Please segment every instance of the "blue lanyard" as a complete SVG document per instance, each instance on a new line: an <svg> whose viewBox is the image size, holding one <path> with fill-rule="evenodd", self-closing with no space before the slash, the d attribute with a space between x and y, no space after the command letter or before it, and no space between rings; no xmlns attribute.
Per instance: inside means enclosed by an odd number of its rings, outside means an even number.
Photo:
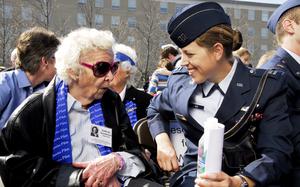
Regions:
<svg viewBox="0 0 300 187"><path fill-rule="evenodd" d="M137 121L137 116L136 112L137 108L136 103L132 102L134 101L127 101L129 100L125 101L125 107L130 120L131 126L133 127Z"/></svg>
<svg viewBox="0 0 300 187"><path fill-rule="evenodd" d="M71 139L69 129L69 124L67 106L67 100L68 86L61 80L56 87L57 94L56 92L56 124L54 140L53 145L53 149L52 160L62 163L72 163L72 150ZM101 126L105 126L105 121L103 115L101 104L100 102L96 102L88 109L90 113L90 119L93 124ZM97 146L102 156L106 155L112 152L111 148L97 144Z"/></svg>

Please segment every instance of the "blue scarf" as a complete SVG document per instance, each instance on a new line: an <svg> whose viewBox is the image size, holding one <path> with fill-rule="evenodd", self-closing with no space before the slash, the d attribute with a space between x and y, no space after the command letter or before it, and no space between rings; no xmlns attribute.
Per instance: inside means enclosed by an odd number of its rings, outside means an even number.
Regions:
<svg viewBox="0 0 300 187"><path fill-rule="evenodd" d="M56 89L56 126L54 140L53 145L53 149L52 160L62 163L72 163L72 150L71 139L69 131L69 124L67 106L67 99L68 87L62 80L57 84ZM88 109L90 113L90 119L93 124L100 126L105 126L105 121L103 116L101 104L100 102L96 102ZM111 148L97 144L97 145L102 156L106 155L112 152Z"/></svg>
<svg viewBox="0 0 300 187"><path fill-rule="evenodd" d="M136 103L132 102L134 101L127 101L129 100L125 101L125 107L130 120L131 126L134 127L134 126L137 121L137 117L136 110L137 108Z"/></svg>

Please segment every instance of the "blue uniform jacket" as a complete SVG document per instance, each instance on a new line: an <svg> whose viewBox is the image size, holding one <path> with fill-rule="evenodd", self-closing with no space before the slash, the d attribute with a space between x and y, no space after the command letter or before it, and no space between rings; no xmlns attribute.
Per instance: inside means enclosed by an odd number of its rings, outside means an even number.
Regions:
<svg viewBox="0 0 300 187"><path fill-rule="evenodd" d="M287 95L287 100L289 108L290 118L293 127L293 131L291 140L292 140L294 146L293 161L293 172L289 176L289 182L293 182L288 186L292 186L299 187L300 185L300 128L300 64L282 48L278 48L275 55L269 62L262 66L262 68L267 69L277 69L285 71L287 75L288 90Z"/></svg>
<svg viewBox="0 0 300 187"><path fill-rule="evenodd" d="M255 180L258 186L263 186L278 181L283 174L288 173L291 167L290 160L290 156L293 149L288 137L291 132L291 125L288 116L287 109L287 105L285 97L287 88L286 83L286 76L281 72L277 71L273 71L266 83L265 88L255 112L256 113L262 113L264 118L257 122L257 148L260 158L254 161L244 168L243 174ZM184 165L180 172L184 173L193 164L196 171L197 149L198 141L203 133L203 129L189 114L188 108L190 98L197 86L202 86L193 83L186 68L181 68L173 72L169 79L168 86L161 94L153 98L148 109L148 122L151 133L154 139L159 134L163 132L168 132L168 119L174 114L177 119L184 130L187 143L187 151L184 157ZM236 71L221 105L215 117L218 118L219 122L224 124L226 130L233 126L241 117L245 113L241 108L249 106L257 88L259 81L265 70L256 70L247 68L239 61Z"/></svg>

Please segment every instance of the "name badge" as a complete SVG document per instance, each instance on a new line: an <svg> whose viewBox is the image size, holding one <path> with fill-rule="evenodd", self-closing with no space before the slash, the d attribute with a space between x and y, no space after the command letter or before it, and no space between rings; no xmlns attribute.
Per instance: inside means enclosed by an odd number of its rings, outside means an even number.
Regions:
<svg viewBox="0 0 300 187"><path fill-rule="evenodd" d="M98 144L109 147L112 147L112 129L107 127L103 127L96 125L92 125L94 124L90 125L90 129L89 142L96 144Z"/></svg>

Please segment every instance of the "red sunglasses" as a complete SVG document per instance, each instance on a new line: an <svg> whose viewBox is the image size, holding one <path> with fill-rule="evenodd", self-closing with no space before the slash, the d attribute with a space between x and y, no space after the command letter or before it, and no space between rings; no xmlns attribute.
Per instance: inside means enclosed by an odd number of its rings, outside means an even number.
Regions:
<svg viewBox="0 0 300 187"><path fill-rule="evenodd" d="M117 71L118 67L118 63L110 63L102 61L99 61L92 65L84 62L80 62L80 64L92 70L95 77L99 77L99 78L104 76L107 75L107 74L110 70L112 74L115 75Z"/></svg>

